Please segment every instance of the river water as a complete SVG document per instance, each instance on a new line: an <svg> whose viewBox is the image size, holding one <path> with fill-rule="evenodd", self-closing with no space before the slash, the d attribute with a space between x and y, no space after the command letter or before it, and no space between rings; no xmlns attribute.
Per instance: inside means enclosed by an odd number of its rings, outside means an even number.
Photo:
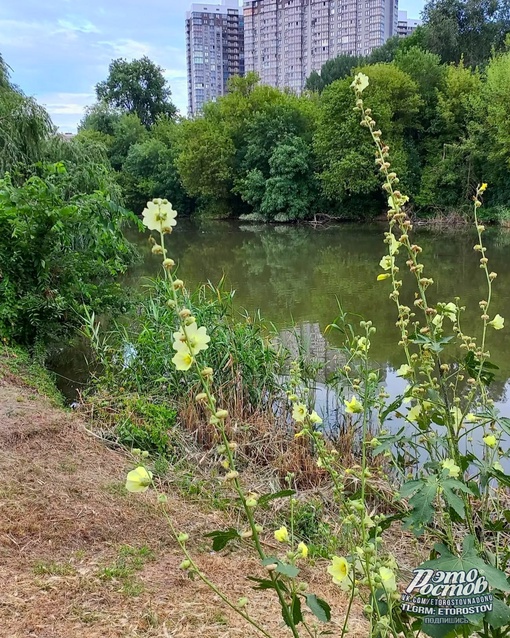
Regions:
<svg viewBox="0 0 510 638"><path fill-rule="evenodd" d="M260 310L263 317L274 323L288 342L288 330L293 326L303 337L316 357L331 365L333 355L323 335L324 329L338 314L338 304L354 315L353 320L372 320L377 329L372 346L372 357L382 369L391 394L396 394L406 384L395 376L395 371L403 361L395 325L395 306L389 299L389 282L376 282L380 259L386 251L383 241L385 224L301 225L257 225L230 221L180 220L167 244L169 254L178 264L178 272L188 288L209 281L216 284L224 276L228 287L235 290L235 303L239 309ZM478 335L482 332L478 302L487 297L486 283L473 247L477 240L472 229L434 231L418 227L413 239L422 246L426 275L434 279L434 285L428 291L430 303L453 301L457 295L467 308L463 318L464 333ZM499 366L492 388L493 396L506 415L510 416L510 310L510 231L493 228L485 234L490 269L499 274L495 281L491 316L497 312L508 320L508 328L497 332L491 329L489 345L495 364ZM140 288L145 277L156 275L160 270L160 258L152 256L147 235L132 231L129 236L140 248L142 259L125 278L125 285ZM61 380L61 386L70 398L78 385L74 381L83 380L83 355L79 348L72 352L66 352L53 362L53 370L72 381ZM336 400L323 386L319 386L318 397L320 406L325 414L336 409ZM412 304L414 289L409 275L407 291L401 299L408 305Z"/></svg>

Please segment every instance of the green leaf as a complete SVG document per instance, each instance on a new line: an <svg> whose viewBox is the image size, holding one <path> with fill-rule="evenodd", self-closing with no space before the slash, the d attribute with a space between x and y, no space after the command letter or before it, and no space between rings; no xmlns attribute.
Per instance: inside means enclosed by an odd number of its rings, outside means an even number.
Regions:
<svg viewBox="0 0 510 638"><path fill-rule="evenodd" d="M420 479L418 480L413 480L409 481L402 485L400 492L400 496L403 498L407 498L415 493L419 489L424 485L424 481Z"/></svg>
<svg viewBox="0 0 510 638"><path fill-rule="evenodd" d="M464 359L465 366L471 377L476 378L480 375L480 380L487 386L495 379L495 374L489 370L497 370L500 368L489 361L484 361L483 363L475 356L473 352L469 352Z"/></svg>
<svg viewBox="0 0 510 638"><path fill-rule="evenodd" d="M215 531L205 534L205 536L213 539L212 547L214 551L220 551L227 545L229 541L236 539L240 539L241 537L238 531L234 528L230 528L224 531L219 530Z"/></svg>
<svg viewBox="0 0 510 638"><path fill-rule="evenodd" d="M299 596L295 596L292 602L291 608L291 612L294 624L297 625L303 621L301 606L301 601Z"/></svg>
<svg viewBox="0 0 510 638"><path fill-rule="evenodd" d="M271 493L265 494L259 497L258 502L260 506L266 505L268 503L273 500L287 497L292 496L296 493L295 490L289 489L287 490L283 490L275 493Z"/></svg>
<svg viewBox="0 0 510 638"><path fill-rule="evenodd" d="M253 589L260 590L277 589L274 581L267 579L261 579L253 577L246 577L250 580L257 583L257 586L254 586ZM289 590L286 584L282 580L278 580L278 587L283 590L287 593L289 593Z"/></svg>
<svg viewBox="0 0 510 638"><path fill-rule="evenodd" d="M443 493L446 501L449 506L456 512L459 517L463 520L465 519L465 509L464 504L461 498L454 493L449 487L443 484Z"/></svg>
<svg viewBox="0 0 510 638"><path fill-rule="evenodd" d="M505 432L506 433L510 435L510 418L504 417L500 417L496 420L500 426Z"/></svg>
<svg viewBox="0 0 510 638"><path fill-rule="evenodd" d="M381 423L385 423L384 422L390 413L398 409L402 404L404 398L403 395L399 395L389 406L387 406L380 412L379 417Z"/></svg>
<svg viewBox="0 0 510 638"><path fill-rule="evenodd" d="M453 638L457 636L462 636L469 635L475 631L475 628L465 624L454 625L448 624L436 624L422 623L421 628L422 632L433 638ZM467 629L468 633L464 634Z"/></svg>
<svg viewBox="0 0 510 638"><path fill-rule="evenodd" d="M275 583L272 581L268 579L261 579L253 577L247 577L249 581L250 580L258 584L252 588L258 590L276 589Z"/></svg>
<svg viewBox="0 0 510 638"><path fill-rule="evenodd" d="M493 610L490 612L486 612L484 619L490 626L496 629L510 625L510 607L503 601L497 598L494 598L493 603Z"/></svg>
<svg viewBox="0 0 510 638"><path fill-rule="evenodd" d="M430 476L423 482L423 486L415 492L413 496L409 499L409 503L413 508L406 520L406 524L415 528L418 532L432 520L434 512L434 503L437 492L440 485L438 478L435 476Z"/></svg>
<svg viewBox="0 0 510 638"><path fill-rule="evenodd" d="M296 566L279 561L275 571L281 574L291 578L295 578L298 574L300 570Z"/></svg>
<svg viewBox="0 0 510 638"><path fill-rule="evenodd" d="M329 622L331 618L331 608L327 602L313 594L309 594L305 596L307 605L311 612L316 616L319 621L324 622Z"/></svg>

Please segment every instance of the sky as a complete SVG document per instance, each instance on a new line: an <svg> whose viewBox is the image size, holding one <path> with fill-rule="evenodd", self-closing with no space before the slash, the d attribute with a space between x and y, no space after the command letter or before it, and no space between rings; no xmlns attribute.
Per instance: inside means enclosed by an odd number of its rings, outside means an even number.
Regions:
<svg viewBox="0 0 510 638"><path fill-rule="evenodd" d="M94 86L108 76L108 67L113 58L135 59L146 55L162 68L172 91L172 100L183 115L187 110L187 91L184 13L192 6L189 0L0 0L0 52L11 69L11 80L27 94L35 97L49 112L54 122L62 132L75 132L86 106L95 103ZM399 9L407 11L409 17L419 17L425 0L400 0Z"/></svg>

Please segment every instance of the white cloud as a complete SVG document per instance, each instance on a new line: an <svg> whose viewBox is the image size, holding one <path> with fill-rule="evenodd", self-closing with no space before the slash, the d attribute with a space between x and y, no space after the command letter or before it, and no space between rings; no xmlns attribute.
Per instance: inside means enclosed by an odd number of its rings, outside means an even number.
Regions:
<svg viewBox="0 0 510 638"><path fill-rule="evenodd" d="M85 107L92 104L95 100L95 93L75 93L58 92L39 95L38 100L46 109L52 118L53 122L62 130L71 131L75 131L77 124L83 116L85 111Z"/></svg>
<svg viewBox="0 0 510 638"><path fill-rule="evenodd" d="M65 31L75 31L83 33L100 33L100 31L93 23L88 20L78 17L69 17L65 19L58 19L58 25Z"/></svg>

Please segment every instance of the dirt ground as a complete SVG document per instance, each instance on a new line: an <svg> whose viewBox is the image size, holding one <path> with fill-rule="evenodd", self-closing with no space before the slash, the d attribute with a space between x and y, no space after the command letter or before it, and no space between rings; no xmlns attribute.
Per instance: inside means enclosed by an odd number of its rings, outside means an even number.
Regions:
<svg viewBox="0 0 510 638"><path fill-rule="evenodd" d="M97 638L134 637L216 638L260 636L203 584L190 578L178 567L183 557L159 512L154 493L135 495L125 492L124 482L130 459L118 451L111 450L89 434L79 416L51 406L48 400L7 373L0 382L0 580L3 589L0 598L0 638ZM245 575L265 576L262 566L249 552L236 550L213 554L202 533L231 525L221 513L211 512L174 492L168 494L168 509L177 528L188 533L195 560L231 599L248 596L250 613L275 637L289 636L272 593L253 591ZM338 637L347 600L328 579L325 562L302 569L302 579L309 583L309 590L330 602L335 620L323 628ZM366 627L359 611L350 624L350 636L366 636Z"/></svg>

